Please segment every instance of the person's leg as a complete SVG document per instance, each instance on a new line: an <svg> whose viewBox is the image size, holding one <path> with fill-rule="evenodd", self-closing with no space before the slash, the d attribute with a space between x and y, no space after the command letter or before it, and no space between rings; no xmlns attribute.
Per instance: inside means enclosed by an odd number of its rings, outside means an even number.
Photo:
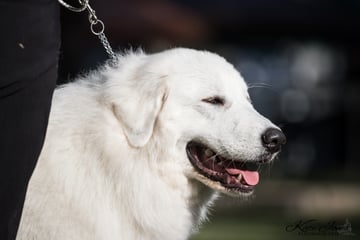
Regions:
<svg viewBox="0 0 360 240"><path fill-rule="evenodd" d="M2 33L0 39L0 239L15 239L17 230L21 216L27 185L32 173L41 150L45 135L53 90L56 85L58 56L60 40L59 6L57 0L0 0L0 20Z"/></svg>

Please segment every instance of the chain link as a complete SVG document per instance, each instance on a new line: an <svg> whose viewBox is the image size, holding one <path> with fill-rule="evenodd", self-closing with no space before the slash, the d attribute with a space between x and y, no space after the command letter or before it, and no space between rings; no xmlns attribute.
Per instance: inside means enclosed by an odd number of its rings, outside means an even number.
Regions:
<svg viewBox="0 0 360 240"><path fill-rule="evenodd" d="M102 44L110 58L110 62L113 66L114 65L116 64L118 60L110 45L110 44L104 32L105 27L103 22L97 18L96 13L95 15L95 10L92 9L89 4L89 0L78 0L78 1L80 5L79 7L75 7L69 4L62 0L58 0L61 5L62 5L69 10L75 12L82 12L85 10L87 10L89 14L88 18L90 23L90 28L91 32L99 38ZM94 29L97 25L98 30Z"/></svg>
<svg viewBox="0 0 360 240"><path fill-rule="evenodd" d="M109 55L111 64L114 65L116 64L118 59L117 58L111 47L107 38L103 32L101 32L98 36L100 40L103 45L103 46L108 54Z"/></svg>
<svg viewBox="0 0 360 240"><path fill-rule="evenodd" d="M61 5L63 5L63 6L71 11L76 12L81 12L85 10L87 8L89 0L78 0L78 1L80 5L80 7L75 7L69 4L62 0L58 0Z"/></svg>

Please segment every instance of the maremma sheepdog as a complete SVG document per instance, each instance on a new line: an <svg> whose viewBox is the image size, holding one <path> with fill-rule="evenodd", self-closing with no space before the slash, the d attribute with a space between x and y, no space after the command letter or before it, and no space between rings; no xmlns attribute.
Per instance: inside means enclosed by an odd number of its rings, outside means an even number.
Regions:
<svg viewBox="0 0 360 240"><path fill-rule="evenodd" d="M281 130L257 112L252 106L245 82L237 70L222 57L210 52L179 48L155 54L146 54L140 51L117 56L119 62L115 65L107 64L73 82L60 86L55 90L46 138L42 152L29 185L17 239L22 240L171 240L188 239L206 216L207 209L220 193L246 197L251 195L259 180L258 169L260 165L271 161L278 153L286 140Z"/></svg>

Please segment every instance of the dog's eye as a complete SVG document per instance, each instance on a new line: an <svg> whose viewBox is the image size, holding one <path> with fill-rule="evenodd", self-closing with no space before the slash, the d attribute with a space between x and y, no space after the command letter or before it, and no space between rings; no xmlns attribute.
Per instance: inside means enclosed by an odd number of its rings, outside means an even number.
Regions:
<svg viewBox="0 0 360 240"><path fill-rule="evenodd" d="M224 106L225 104L225 99L221 97L217 96L213 97L211 97L203 99L201 100L204 102L209 103L215 105L219 105Z"/></svg>

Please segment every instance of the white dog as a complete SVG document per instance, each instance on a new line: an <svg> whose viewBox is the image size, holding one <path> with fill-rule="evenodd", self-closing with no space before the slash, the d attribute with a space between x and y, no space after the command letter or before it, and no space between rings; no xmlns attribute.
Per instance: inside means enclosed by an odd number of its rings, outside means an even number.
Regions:
<svg viewBox="0 0 360 240"><path fill-rule="evenodd" d="M260 179L257 169L260 164L272 160L286 140L281 131L269 121L254 110L249 98L246 84L234 67L221 57L212 53L187 49L173 49L149 56L141 52L120 56L117 66L106 66L71 83L61 86L55 91L46 140L37 166L30 182L18 235L20 240L102 240L117 239L130 240L187 239L205 217L207 208L220 192L238 196L249 196Z"/></svg>

